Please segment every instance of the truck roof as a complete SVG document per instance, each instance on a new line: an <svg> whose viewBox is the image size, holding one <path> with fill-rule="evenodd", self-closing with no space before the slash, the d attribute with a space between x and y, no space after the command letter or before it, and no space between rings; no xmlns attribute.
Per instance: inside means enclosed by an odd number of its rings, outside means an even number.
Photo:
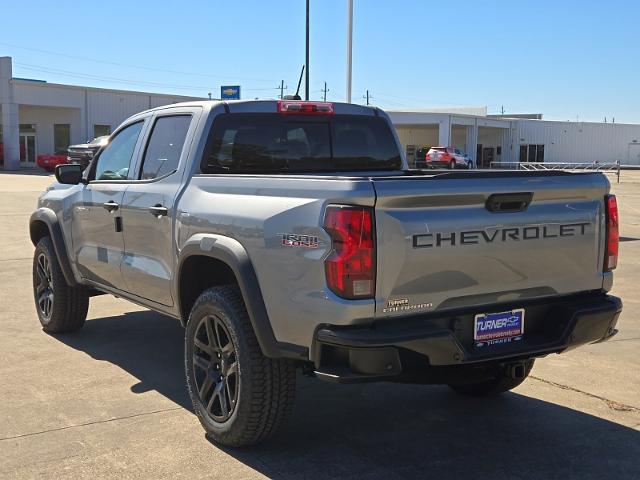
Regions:
<svg viewBox="0 0 640 480"><path fill-rule="evenodd" d="M297 100L231 100L227 101L217 100L202 100L198 101L181 102L165 105L145 110L135 115L145 114L150 112L179 107L200 107L210 109L214 108L219 105L227 105L232 113L276 113L278 102L301 102ZM333 106L335 114L343 114L360 115L377 116L383 111L375 107L339 102L303 101L303 103L329 103Z"/></svg>

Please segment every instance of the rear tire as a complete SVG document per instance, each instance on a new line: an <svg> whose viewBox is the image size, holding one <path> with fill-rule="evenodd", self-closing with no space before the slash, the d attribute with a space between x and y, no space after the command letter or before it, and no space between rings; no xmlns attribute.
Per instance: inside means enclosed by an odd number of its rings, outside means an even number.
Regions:
<svg viewBox="0 0 640 480"><path fill-rule="evenodd" d="M87 315L89 303L89 297L87 288L81 285L71 286L67 283L60 266L50 237L43 237L38 243L34 252L33 267L33 287L36 310L43 329L46 333L64 333L76 331L83 326Z"/></svg>
<svg viewBox="0 0 640 480"><path fill-rule="evenodd" d="M456 168L456 164L455 160L451 160L450 165L449 163L449 168L453 170L454 169Z"/></svg>
<svg viewBox="0 0 640 480"><path fill-rule="evenodd" d="M223 445L233 447L247 446L261 442L274 434L289 415L294 402L296 377L295 363L285 359L270 359L263 355L254 332L240 291L237 286L222 286L209 289L202 293L193 306L185 332L185 370L188 390L196 414L209 437Z"/></svg>
<svg viewBox="0 0 640 480"><path fill-rule="evenodd" d="M525 374L522 378L514 379L510 377L503 371L493 379L476 383L454 384L448 386L458 393L463 395L477 397L495 395L509 391L522 384L528 376L534 364L534 359L525 360Z"/></svg>

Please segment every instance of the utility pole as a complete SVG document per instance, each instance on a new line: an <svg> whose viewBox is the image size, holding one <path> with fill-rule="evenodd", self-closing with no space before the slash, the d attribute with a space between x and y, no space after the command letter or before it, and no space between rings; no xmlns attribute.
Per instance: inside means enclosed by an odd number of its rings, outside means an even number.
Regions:
<svg viewBox="0 0 640 480"><path fill-rule="evenodd" d="M351 104L352 98L352 48L353 26L353 0L348 0L348 16L347 49L347 64L346 87L346 102Z"/></svg>
<svg viewBox="0 0 640 480"><path fill-rule="evenodd" d="M364 96L362 97L366 99L366 105L369 106L370 104L370 99L374 98L369 94L369 90L366 90L366 96Z"/></svg>
<svg viewBox="0 0 640 480"><path fill-rule="evenodd" d="M279 98L282 99L283 99L284 95L284 89L289 89L287 88L289 87L284 85L284 79L283 81L282 79L281 84L278 88L280 89L280 94Z"/></svg>
<svg viewBox="0 0 640 480"><path fill-rule="evenodd" d="M326 101L327 93L329 90L327 88L327 84L325 80L324 85L324 89L322 90L323 94L323 101L327 102Z"/></svg>
<svg viewBox="0 0 640 480"><path fill-rule="evenodd" d="M306 66L305 83L305 100L309 102L309 4L310 0L306 0L306 60L305 64Z"/></svg>
<svg viewBox="0 0 640 480"><path fill-rule="evenodd" d="M504 115L504 106L501 106L501 115Z"/></svg>

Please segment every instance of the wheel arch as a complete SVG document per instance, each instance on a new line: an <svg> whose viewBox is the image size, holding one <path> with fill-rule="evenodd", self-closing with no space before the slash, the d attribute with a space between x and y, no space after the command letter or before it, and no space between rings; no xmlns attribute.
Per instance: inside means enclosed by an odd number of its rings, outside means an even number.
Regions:
<svg viewBox="0 0 640 480"><path fill-rule="evenodd" d="M191 307L199 295L205 290L214 286L226 284L237 284L240 289L253 329L263 354L271 358L280 358L284 357L308 360L308 348L277 341L271 325L254 267L245 249L237 240L220 235L210 234L196 234L189 238L180 251L175 289L182 324L186 325Z"/></svg>
<svg viewBox="0 0 640 480"><path fill-rule="evenodd" d="M57 258L66 281L70 286L74 286L78 283L75 277L68 257L63 234L57 216L53 210L46 208L39 208L31 215L29 224L30 238L34 246L45 236L49 236L52 240Z"/></svg>

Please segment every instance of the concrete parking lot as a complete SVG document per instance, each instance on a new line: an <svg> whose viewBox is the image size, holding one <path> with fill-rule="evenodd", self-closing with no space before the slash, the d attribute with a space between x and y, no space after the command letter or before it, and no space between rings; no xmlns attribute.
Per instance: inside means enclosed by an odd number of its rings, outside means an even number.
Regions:
<svg viewBox="0 0 640 480"><path fill-rule="evenodd" d="M0 478L8 478L306 478L441 478L581 478L640 479L640 172L623 172L621 183L612 185L620 206L622 244L614 291L626 304L618 326L620 333L611 341L537 361L530 379L515 391L496 398L476 400L458 397L445 387L384 384L340 386L300 377L296 407L289 423L272 442L255 448L238 450L222 449L208 442L188 403L182 368L182 329L178 322L109 296L92 298L88 322L78 334L51 336L42 332L34 309L31 287L31 257L33 249L28 237L28 218L41 191L53 180L47 175L0 172Z"/></svg>

